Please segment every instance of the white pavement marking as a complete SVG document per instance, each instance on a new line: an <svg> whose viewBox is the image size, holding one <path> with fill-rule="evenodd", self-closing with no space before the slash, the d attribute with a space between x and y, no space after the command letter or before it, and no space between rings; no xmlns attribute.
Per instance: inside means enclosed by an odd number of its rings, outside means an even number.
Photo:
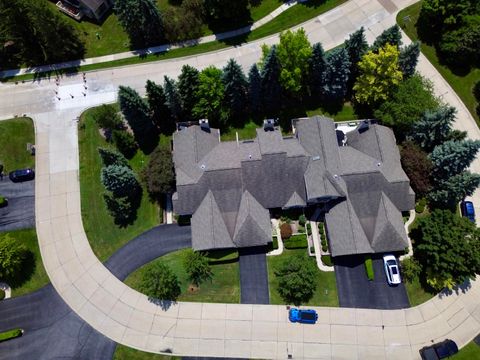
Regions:
<svg viewBox="0 0 480 360"><path fill-rule="evenodd" d="M89 73L86 81L97 81L99 88L108 90L80 98L75 96L63 109L57 108L52 94L58 86L53 80L20 85L4 84L0 85L0 119L24 113L34 118L36 133L36 167L37 173L35 207L37 231L43 262L53 285L72 310L98 331L117 342L145 351L197 356L233 356L251 358L287 358L289 354L296 358L314 359L347 358L395 358L402 359L419 358L418 349L434 341L451 338L463 347L480 331L480 279L472 281L470 289L448 295L442 294L415 308L389 311L362 309L330 308L316 308L320 318L316 325L289 324L286 306L227 304L176 303L164 308L148 301L147 297L128 287L112 275L94 255L83 228L80 207L78 145L75 119L87 108L105 101L104 94L112 94L119 84L129 85L143 93L146 78L162 82L164 75L175 76L179 73L182 65L188 63L201 68L213 64L221 67L230 57L235 57L245 70L260 57L260 43L277 41L277 35L247 45L198 56ZM336 9L334 13L327 13L303 25L313 42L326 38L325 48L331 48L347 37L350 26L344 20L340 30L331 25L344 16L357 27L368 24L367 37L371 40L385 28L394 24L396 18L382 10L376 1L353 0ZM472 137L479 138L479 132L473 119L454 94L445 94L444 98L459 109L458 127L467 130ZM73 90L84 82L81 76L62 78L60 86L74 85ZM434 68L428 77L434 82L437 91L442 91L442 80ZM419 67L421 74L432 70L422 57ZM414 1L398 0L396 6L403 8ZM477 160L471 169L479 168Z"/></svg>

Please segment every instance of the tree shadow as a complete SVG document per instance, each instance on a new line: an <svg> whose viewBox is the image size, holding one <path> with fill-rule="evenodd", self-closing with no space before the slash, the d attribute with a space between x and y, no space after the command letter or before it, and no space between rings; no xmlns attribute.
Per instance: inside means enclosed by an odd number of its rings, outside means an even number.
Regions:
<svg viewBox="0 0 480 360"><path fill-rule="evenodd" d="M114 220L115 225L119 226L121 228L125 228L130 225L134 224L137 219L138 214L138 210L140 206L143 194L143 190L140 185L137 190L136 188L129 196L122 198L117 198L113 200L104 195L105 200L107 208ZM118 200L123 205L125 201L129 203L129 207L125 209L125 206L119 206Z"/></svg>
<svg viewBox="0 0 480 360"><path fill-rule="evenodd" d="M440 298L447 297L452 295L455 294L457 295L462 293L463 294L467 293L472 287L471 281L472 280L468 279L461 284L454 287L450 290L451 289L445 289L440 292L439 295Z"/></svg>
<svg viewBox="0 0 480 360"><path fill-rule="evenodd" d="M167 311L171 306L177 304L177 302L173 300L165 300L159 299L152 297L148 297L148 300L152 303L158 306L160 306L163 311Z"/></svg>

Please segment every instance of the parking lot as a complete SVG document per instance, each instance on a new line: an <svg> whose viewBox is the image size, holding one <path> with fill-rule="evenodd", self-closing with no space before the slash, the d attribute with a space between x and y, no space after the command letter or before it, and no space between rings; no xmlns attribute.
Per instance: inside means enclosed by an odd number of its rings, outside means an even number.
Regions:
<svg viewBox="0 0 480 360"><path fill-rule="evenodd" d="M369 281L366 275L364 263L364 256L350 256L338 257L335 262L335 270L340 307L368 308L377 309L397 309L410 307L408 298L405 287L403 283L397 286L389 286L387 282L383 265L383 260L381 256L373 259L374 272L375 276L373 281Z"/></svg>
<svg viewBox="0 0 480 360"><path fill-rule="evenodd" d="M8 206L0 208L0 232L7 231L29 228L35 227L35 204L34 195L35 191L34 187L35 181L30 181L14 183L6 176L0 182L0 194L8 199Z"/></svg>

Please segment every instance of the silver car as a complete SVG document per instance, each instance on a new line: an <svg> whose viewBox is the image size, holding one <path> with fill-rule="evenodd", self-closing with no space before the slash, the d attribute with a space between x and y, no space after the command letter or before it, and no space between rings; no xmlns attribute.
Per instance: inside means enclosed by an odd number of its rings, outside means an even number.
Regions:
<svg viewBox="0 0 480 360"><path fill-rule="evenodd" d="M397 261L394 255L388 254L390 255L384 255L383 257L384 267L388 284L391 285L397 285L401 283L401 278L399 269Z"/></svg>

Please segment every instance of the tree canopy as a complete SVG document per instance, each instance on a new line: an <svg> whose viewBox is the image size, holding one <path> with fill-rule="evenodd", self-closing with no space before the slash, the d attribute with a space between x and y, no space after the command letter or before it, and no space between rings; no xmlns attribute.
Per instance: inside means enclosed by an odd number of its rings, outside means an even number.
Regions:
<svg viewBox="0 0 480 360"><path fill-rule="evenodd" d="M312 48L303 28L301 28L295 32L288 30L280 34L280 41L277 47L277 56L281 66L280 79L280 83L286 91L298 96L305 87L309 73L309 67L312 54Z"/></svg>
<svg viewBox="0 0 480 360"><path fill-rule="evenodd" d="M186 252L183 263L186 272L188 276L190 281L197 287L203 282L212 279L213 275L209 261L207 257L203 253L196 251L190 249Z"/></svg>
<svg viewBox="0 0 480 360"><path fill-rule="evenodd" d="M191 119L193 108L198 101L197 94L199 82L199 71L193 67L189 65L183 65L181 70L181 74L179 75L177 85L178 93L183 111L184 116Z"/></svg>
<svg viewBox="0 0 480 360"><path fill-rule="evenodd" d="M0 279L7 279L11 278L15 276L20 272L28 253L26 248L22 245L19 244L15 238L11 237L8 233L3 233L5 234L0 234Z"/></svg>
<svg viewBox="0 0 480 360"><path fill-rule="evenodd" d="M372 46L372 51L376 52L381 48L385 47L385 45L389 44L394 46L398 49L402 45L401 34L399 26L396 24L391 27L385 30L377 37Z"/></svg>
<svg viewBox="0 0 480 360"><path fill-rule="evenodd" d="M175 179L174 170L171 151L167 148L162 146L159 146L151 153L149 161L143 172L143 176L149 193L153 198L158 199L164 194L171 192L173 190Z"/></svg>
<svg viewBox="0 0 480 360"><path fill-rule="evenodd" d="M401 161L402 167L410 180L410 184L418 199L425 196L431 188L430 178L432 169L432 163L428 156L428 154L417 145L411 141L407 141L402 144L400 149Z"/></svg>
<svg viewBox="0 0 480 360"><path fill-rule="evenodd" d="M167 102L165 94L162 86L157 84L153 81L147 80L146 85L146 91L148 103L152 120L160 130L163 133L170 135L174 130L174 126L169 109L166 102Z"/></svg>
<svg viewBox="0 0 480 360"><path fill-rule="evenodd" d="M261 73L261 92L264 114L268 116L273 116L277 114L280 108L282 94L282 90L280 82L280 75L281 69L277 54L277 48L274 44L269 50L263 61Z"/></svg>
<svg viewBox="0 0 480 360"><path fill-rule="evenodd" d="M347 40L345 40L345 48L348 53L351 65L350 66L350 79L349 81L352 87L356 80L358 75L358 64L361 60L368 50L368 42L366 41L365 32L363 26L360 29L351 34Z"/></svg>
<svg viewBox="0 0 480 360"><path fill-rule="evenodd" d="M248 87L249 107L250 113L257 118L262 111L261 106L261 92L262 80L257 64L253 64L249 71L248 78Z"/></svg>
<svg viewBox="0 0 480 360"><path fill-rule="evenodd" d="M414 242L414 255L419 261L427 277L428 284L438 291L446 287L450 289L456 284L460 284L468 278L474 279L476 273L480 273L480 230L468 220L457 215L448 210L442 210L436 209L429 215L418 219L415 229L409 234Z"/></svg>
<svg viewBox="0 0 480 360"><path fill-rule="evenodd" d="M433 177L437 180L445 180L451 177L459 174L468 168L473 160L475 159L477 153L480 148L480 140L465 140L459 141L453 140L449 140L435 147L430 155L433 165Z"/></svg>
<svg viewBox="0 0 480 360"><path fill-rule="evenodd" d="M399 55L399 67L403 73L403 77L406 78L411 77L415 72L420 52L420 44L417 40L411 44L407 46L402 48Z"/></svg>
<svg viewBox="0 0 480 360"><path fill-rule="evenodd" d="M325 84L326 68L327 67L325 53L321 43L317 43L313 45L312 54L310 62L310 90L312 98L316 100L320 100L322 96L324 89Z"/></svg>
<svg viewBox="0 0 480 360"><path fill-rule="evenodd" d="M362 59L358 64L359 75L353 89L355 92L355 97L357 101L371 105L377 104L389 99L394 90L400 83L403 77L402 73L399 69L398 62L399 53L398 48L387 43L384 47L379 48L377 54L371 51L364 55Z"/></svg>
<svg viewBox="0 0 480 360"><path fill-rule="evenodd" d="M346 48L336 48L327 53L326 58L326 64L324 94L327 99L334 102L338 102L343 101L348 89L348 83L350 72L350 62Z"/></svg>
<svg viewBox="0 0 480 360"><path fill-rule="evenodd" d="M157 262L150 266L149 266L143 275L140 287L141 291L150 297L155 299L175 301L181 293L180 283L176 275L167 265L162 262Z"/></svg>
<svg viewBox="0 0 480 360"><path fill-rule="evenodd" d="M223 70L222 80L224 85L224 101L226 116L237 124L241 125L241 123L244 119L246 113L248 102L248 97L247 93L248 89L248 83L241 67L234 59L230 59Z"/></svg>
<svg viewBox="0 0 480 360"><path fill-rule="evenodd" d="M224 93L224 85L222 79L222 71L219 69L212 66L203 69L199 76L199 85L196 94L198 100L193 109L193 115L198 118L206 118L215 126L219 126L223 128L227 125L225 119L222 109Z"/></svg>

